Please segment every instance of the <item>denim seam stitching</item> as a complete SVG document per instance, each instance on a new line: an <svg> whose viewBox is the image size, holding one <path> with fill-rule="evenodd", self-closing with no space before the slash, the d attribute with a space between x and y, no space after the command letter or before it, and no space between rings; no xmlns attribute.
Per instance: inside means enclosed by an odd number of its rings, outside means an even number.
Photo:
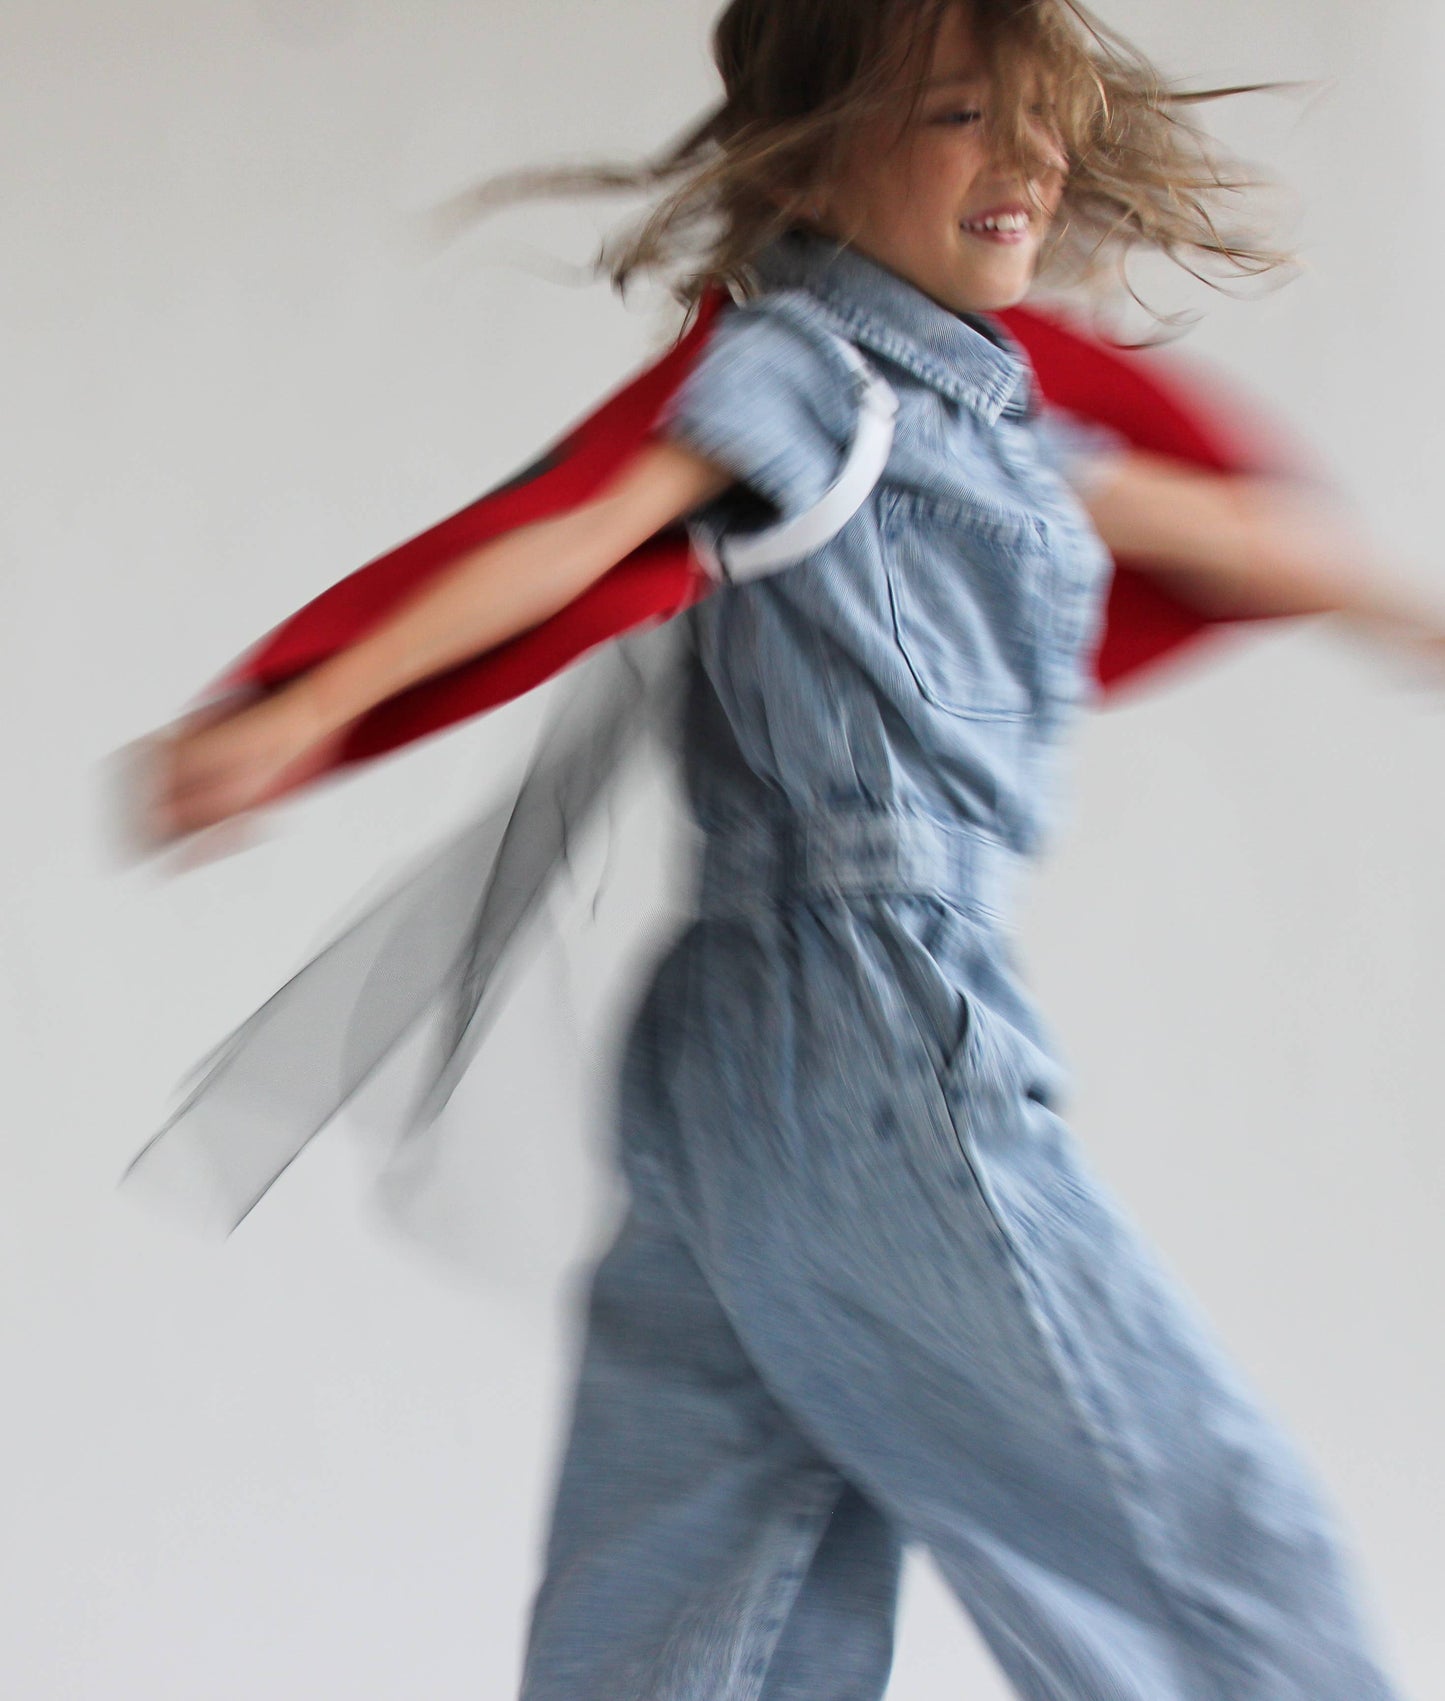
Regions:
<svg viewBox="0 0 1445 1701"><path fill-rule="evenodd" d="M827 1521L842 1492L842 1483L820 1472L795 1496L789 1519L794 1539L789 1553L768 1580L767 1591L775 1604L756 1619L748 1657L740 1660L741 1678L734 1690L735 1701L758 1701L765 1686L771 1661L826 1528Z"/></svg>
<svg viewBox="0 0 1445 1701"><path fill-rule="evenodd" d="M1090 1401L1093 1390L1071 1362L1056 1321L1046 1311L1021 1250L1017 1247L980 1168L968 1152L944 1081L929 1055L928 1074L953 1136L952 1150L963 1160L993 1227L995 1243L1013 1291L1072 1414L1081 1436L1101 1459L1124 1528L1130 1533L1146 1574L1168 1620L1190 1633L1185 1613L1187 1589L1175 1576L1173 1567L1139 1519L1137 1488L1129 1461L1112 1445L1108 1434L1099 1426L1098 1415ZM1181 1678L1181 1694L1198 1694L1176 1649L1172 1661ZM970 1033L963 1056L974 1054L973 1010L970 1002ZM909 1018L928 1050L915 1011L905 1002Z"/></svg>

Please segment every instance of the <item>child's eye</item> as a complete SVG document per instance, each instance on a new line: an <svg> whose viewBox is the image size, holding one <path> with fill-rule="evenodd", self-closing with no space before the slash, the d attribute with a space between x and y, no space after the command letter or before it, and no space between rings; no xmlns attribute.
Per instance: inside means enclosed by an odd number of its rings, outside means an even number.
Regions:
<svg viewBox="0 0 1445 1701"><path fill-rule="evenodd" d="M980 121L984 116L981 110L974 109L956 109L939 115L937 122L949 124L966 124Z"/></svg>

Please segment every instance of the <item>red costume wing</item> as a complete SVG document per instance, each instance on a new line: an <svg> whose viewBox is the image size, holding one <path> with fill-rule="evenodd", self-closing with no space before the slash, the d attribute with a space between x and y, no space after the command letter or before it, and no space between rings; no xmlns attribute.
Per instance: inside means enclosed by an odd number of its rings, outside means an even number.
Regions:
<svg viewBox="0 0 1445 1701"><path fill-rule="evenodd" d="M355 642L409 598L415 590L485 542L526 524L564 511L590 498L640 448L701 350L724 298L715 295L704 302L691 328L673 347L574 427L534 465L424 532L350 573L272 630L206 690L206 697L274 690ZM368 759L519 696L561 671L593 646L634 627L675 615L708 590L710 582L693 555L685 529L679 524L659 532L549 619L482 655L417 683L377 705L353 723L328 766L337 767Z"/></svg>
<svg viewBox="0 0 1445 1701"><path fill-rule="evenodd" d="M641 446L702 349L727 296L715 290L706 297L692 326L662 358L646 368L572 429L537 464L426 531L352 572L271 631L205 692L206 699L273 690L361 638L430 578L495 536L584 502ZM557 674L592 647L637 626L672 617L711 589L680 523L661 531L549 619L494 649L401 691L358 718L322 762L294 783L307 784L326 771L371 758L516 697ZM1242 470L1258 462L1220 412L1178 376L1168 381L1136 360L1036 309L1014 308L997 316L1027 352L1046 400L1118 430L1132 444L1216 469ZM1120 561L1113 581L1095 670L1104 690L1217 623L1167 593L1137 565Z"/></svg>
<svg viewBox="0 0 1445 1701"><path fill-rule="evenodd" d="M1038 309L1018 307L994 315L1027 352L1045 399L1084 419L1114 428L1134 447L1225 473L1261 472L1271 459L1257 433L1246 429L1244 406L1221 395L1212 398L1177 369L1161 373L1157 364L1114 348ZM1206 615L1163 588L1142 563L1117 558L1094 670L1104 691L1226 621Z"/></svg>
<svg viewBox="0 0 1445 1701"><path fill-rule="evenodd" d="M551 619L482 656L400 692L359 719L296 786L346 763L371 757L519 695L610 639L559 697L514 802L488 806L334 938L201 1062L180 1105L126 1171L187 1202L187 1209L233 1228L436 1002L443 1007L441 1044L397 1146L416 1167L416 1137L443 1107L492 1020L498 976L614 775L649 730L675 726L677 675L667 644L632 643L630 629L666 620L711 586L681 524L660 532ZM220 694L269 691L354 642L427 579L491 537L587 499L645 439L702 347L724 298L714 294L687 336L567 435L536 467L333 586L269 634L216 683ZM1214 467L1246 466L1253 461L1188 386L1162 384L1137 363L1039 314L1015 309L1005 323L1030 356L1046 399L1120 431L1128 441ZM1160 591L1136 570L1122 565L1113 583L1097 670L1107 688L1211 624Z"/></svg>

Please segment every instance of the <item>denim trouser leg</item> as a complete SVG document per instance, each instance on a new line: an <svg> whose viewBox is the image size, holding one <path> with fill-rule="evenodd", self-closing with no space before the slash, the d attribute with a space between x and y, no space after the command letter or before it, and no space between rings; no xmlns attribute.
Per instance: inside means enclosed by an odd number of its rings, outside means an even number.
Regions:
<svg viewBox="0 0 1445 1701"><path fill-rule="evenodd" d="M1351 1562L1312 1472L1222 1351L1207 1323L1086 1163L1050 1101L1057 1075L986 996L988 937L961 923L934 929L927 905L875 900L786 904L694 927L666 957L644 1000L624 1054L621 1129L635 1211L596 1275L573 1428L529 1650L525 1701L848 1701L879 1696L885 1679L897 1539L924 1543L1019 1695L1030 1701L1396 1701L1359 1611ZM847 1484L861 1500L852 1540L819 1547Z"/></svg>
<svg viewBox="0 0 1445 1701"><path fill-rule="evenodd" d="M798 1701L802 1697L825 1696L831 1701L875 1701L884 1694L892 1661L902 1546L893 1524L851 1484L845 1483L813 1560L792 1605L768 1667L760 1701Z"/></svg>
<svg viewBox="0 0 1445 1701"><path fill-rule="evenodd" d="M762 1386L689 1252L664 1226L632 1212L593 1275L570 1440L556 1498L544 1579L535 1599L522 1693L526 1701L877 1701L883 1694L890 1665L900 1557L898 1539L881 1515L822 1458Z"/></svg>

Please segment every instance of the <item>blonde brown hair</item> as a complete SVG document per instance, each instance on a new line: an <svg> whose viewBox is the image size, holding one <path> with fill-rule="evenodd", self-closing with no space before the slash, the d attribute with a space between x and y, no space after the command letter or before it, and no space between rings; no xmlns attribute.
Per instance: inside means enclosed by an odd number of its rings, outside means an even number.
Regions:
<svg viewBox="0 0 1445 1701"><path fill-rule="evenodd" d="M848 130L859 120L902 107L899 133L916 118L940 25L953 6L965 5L993 92L987 123L996 153L1028 176L1039 146L1023 89L1044 91L1051 129L1070 162L1062 199L1041 250L1036 280L1133 291L1125 264L1132 249L1160 250L1198 278L1222 288L1189 262L1192 256L1248 276L1295 263L1292 253L1267 246L1248 228L1220 231L1218 202L1257 186L1182 109L1227 95L1292 86L1277 82L1175 92L1141 53L1073 0L730 0L713 29L713 56L724 85L724 99L656 157L634 164L536 168L498 175L453 199L450 213L470 216L527 196L618 190L666 191L658 204L617 238L605 240L593 264L622 293L639 273L669 274L674 296L689 308L711 284L747 296L757 288L748 262L773 237L804 217L811 194L836 171Z"/></svg>

